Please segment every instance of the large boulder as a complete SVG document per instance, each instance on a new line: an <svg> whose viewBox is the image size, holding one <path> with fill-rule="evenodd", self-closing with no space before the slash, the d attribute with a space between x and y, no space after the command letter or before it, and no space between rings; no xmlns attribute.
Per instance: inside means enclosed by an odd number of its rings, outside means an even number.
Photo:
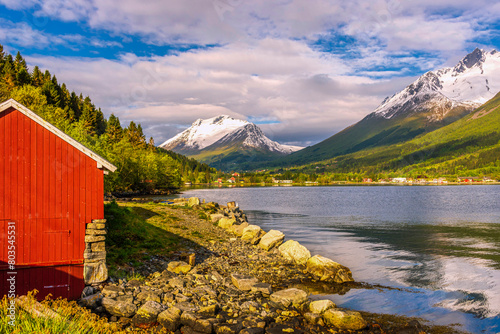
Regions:
<svg viewBox="0 0 500 334"><path fill-rule="evenodd" d="M218 226L225 229L229 229L230 227L236 223L236 220L232 218L223 217L225 218L221 218L218 223Z"/></svg>
<svg viewBox="0 0 500 334"><path fill-rule="evenodd" d="M239 289L243 291L250 291L253 285L254 285L259 282L258 281L257 279L251 276L245 275L236 274L232 274L231 277L232 283Z"/></svg>
<svg viewBox="0 0 500 334"><path fill-rule="evenodd" d="M193 268L188 263L181 261L173 261L168 264L167 269L168 271L173 272L178 274L183 273L181 274L186 274Z"/></svg>
<svg viewBox="0 0 500 334"><path fill-rule="evenodd" d="M200 205L200 201L199 198L195 197L192 197L188 199L188 206L191 207L192 207L196 205Z"/></svg>
<svg viewBox="0 0 500 334"><path fill-rule="evenodd" d="M296 241L292 240L288 240L280 246L278 249L280 253L284 258L288 260L293 261L298 264L305 264L310 257L311 259L311 255L308 249Z"/></svg>
<svg viewBox="0 0 500 334"><path fill-rule="evenodd" d="M225 216L221 214L211 214L210 217L212 223L216 223Z"/></svg>
<svg viewBox="0 0 500 334"><path fill-rule="evenodd" d="M243 229L241 238L244 242L245 241L249 242L260 236L261 229L259 226L255 225L249 225Z"/></svg>
<svg viewBox="0 0 500 334"><path fill-rule="evenodd" d="M364 320L359 312L343 310L335 309L329 309L323 313L323 318L326 324L332 325L342 330L359 330L363 329L367 327L367 322Z"/></svg>
<svg viewBox="0 0 500 334"><path fill-rule="evenodd" d="M83 307L86 307L92 309L96 308L101 302L103 298L103 296L99 291L98 293L84 297L79 300L79 305Z"/></svg>
<svg viewBox="0 0 500 334"><path fill-rule="evenodd" d="M339 264L328 258L319 255L315 255L308 260L306 264L307 268L307 271L319 277L321 281L328 280L332 280L337 283L341 283L354 281L352 275L351 271L346 267Z"/></svg>
<svg viewBox="0 0 500 334"><path fill-rule="evenodd" d="M110 298L106 297L102 299L102 305L109 314L119 317L130 317L137 312L137 307L133 303L127 302L120 302Z"/></svg>
<svg viewBox="0 0 500 334"><path fill-rule="evenodd" d="M334 303L330 300L318 300L310 303L309 308L310 312L318 314L321 314L330 309L336 307L335 303Z"/></svg>
<svg viewBox="0 0 500 334"><path fill-rule="evenodd" d="M141 291L136 297L139 301L144 302L153 301L159 303L161 302L161 298L159 294L155 293L156 292L145 290L147 291Z"/></svg>
<svg viewBox="0 0 500 334"><path fill-rule="evenodd" d="M156 322L159 314L164 310L164 306L157 302L149 300L139 308L137 312L132 319L132 323L136 326L145 326L150 325Z"/></svg>
<svg viewBox="0 0 500 334"><path fill-rule="evenodd" d="M115 298L119 296L124 294L124 289L120 287L113 285L106 285L102 290L102 294L106 297L111 298Z"/></svg>
<svg viewBox="0 0 500 334"><path fill-rule="evenodd" d="M200 318L200 317L193 313L187 312L183 312L180 319L182 325L188 326L188 327L192 329L194 333L205 333L209 334L212 333L212 324L209 320ZM184 326L180 331L184 332Z"/></svg>
<svg viewBox="0 0 500 334"><path fill-rule="evenodd" d="M259 243L259 247L267 251L271 250L271 249L280 245L283 241L285 237L285 236L282 232L275 230L270 230L269 232L264 235L261 239Z"/></svg>
<svg viewBox="0 0 500 334"><path fill-rule="evenodd" d="M272 294L272 289L271 285L267 283L260 282L255 284L251 286L251 292L255 293L259 292L265 296Z"/></svg>
<svg viewBox="0 0 500 334"><path fill-rule="evenodd" d="M176 307L172 307L162 312L158 315L157 320L160 324L168 330L174 332L180 327L181 321L180 322L182 311Z"/></svg>
<svg viewBox="0 0 500 334"><path fill-rule="evenodd" d="M299 289L293 288L289 288L291 289L281 290L276 292L270 295L270 300L276 303L281 305L286 308L292 305L296 307L304 303L308 300L308 294L304 291Z"/></svg>
<svg viewBox="0 0 500 334"><path fill-rule="evenodd" d="M235 235L241 237L245 228L249 226L249 224L245 222L239 225L233 225L227 230Z"/></svg>

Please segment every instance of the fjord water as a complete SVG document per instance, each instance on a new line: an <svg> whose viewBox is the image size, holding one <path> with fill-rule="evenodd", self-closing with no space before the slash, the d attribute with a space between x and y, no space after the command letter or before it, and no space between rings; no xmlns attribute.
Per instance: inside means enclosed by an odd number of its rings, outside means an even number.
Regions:
<svg viewBox="0 0 500 334"><path fill-rule="evenodd" d="M294 239L306 246L312 253L326 256L350 268L356 281L404 289L352 289L344 295L328 295L338 306L367 311L422 317L436 324L461 324L461 329L476 333L500 333L500 186L486 186L347 186L325 187L267 187L188 190L182 196L194 196L221 203L236 201L247 214L250 223L259 225L266 230L278 229L284 232L288 239Z"/></svg>

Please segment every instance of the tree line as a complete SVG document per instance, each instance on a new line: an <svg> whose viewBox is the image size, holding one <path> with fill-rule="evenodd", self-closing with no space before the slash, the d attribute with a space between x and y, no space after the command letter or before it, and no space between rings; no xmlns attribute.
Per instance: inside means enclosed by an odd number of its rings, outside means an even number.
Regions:
<svg viewBox="0 0 500 334"><path fill-rule="evenodd" d="M105 178L105 191L112 192L165 190L180 187L185 181L207 183L217 176L217 171L206 164L202 164L193 159L155 147L153 138L146 139L141 126L132 121L124 128L117 116L111 114L107 120L102 111L93 104L90 97L70 91L64 83L60 84L55 76L47 70L43 71L36 65L30 71L25 60L19 52L14 56L5 53L2 45L0 45L0 102L12 98L30 109L46 120L117 166L117 170Z"/></svg>

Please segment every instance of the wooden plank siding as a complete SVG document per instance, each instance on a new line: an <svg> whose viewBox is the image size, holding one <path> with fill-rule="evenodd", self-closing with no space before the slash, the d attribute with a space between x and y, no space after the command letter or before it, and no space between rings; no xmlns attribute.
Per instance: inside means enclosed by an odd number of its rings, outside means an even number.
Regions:
<svg viewBox="0 0 500 334"><path fill-rule="evenodd" d="M38 297L42 298L48 293L73 299L78 298L83 287L83 260L85 227L91 220L104 218L103 195L103 170L97 168L96 161L64 140L13 107L0 113L0 273L0 296L6 293L7 251L7 225L9 221L16 223L17 258L15 266L18 270L17 283L17 294L23 294L35 288L40 291Z"/></svg>

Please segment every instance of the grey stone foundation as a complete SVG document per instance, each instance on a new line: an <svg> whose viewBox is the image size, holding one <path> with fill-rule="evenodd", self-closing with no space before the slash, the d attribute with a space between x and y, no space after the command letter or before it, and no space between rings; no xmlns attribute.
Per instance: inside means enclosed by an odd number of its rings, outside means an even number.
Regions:
<svg viewBox="0 0 500 334"><path fill-rule="evenodd" d="M106 263L105 235L107 234L106 223L106 219L94 219L91 223L87 224L86 229L85 241L86 247L84 253L84 280L86 285L101 283L107 280L108 274Z"/></svg>

